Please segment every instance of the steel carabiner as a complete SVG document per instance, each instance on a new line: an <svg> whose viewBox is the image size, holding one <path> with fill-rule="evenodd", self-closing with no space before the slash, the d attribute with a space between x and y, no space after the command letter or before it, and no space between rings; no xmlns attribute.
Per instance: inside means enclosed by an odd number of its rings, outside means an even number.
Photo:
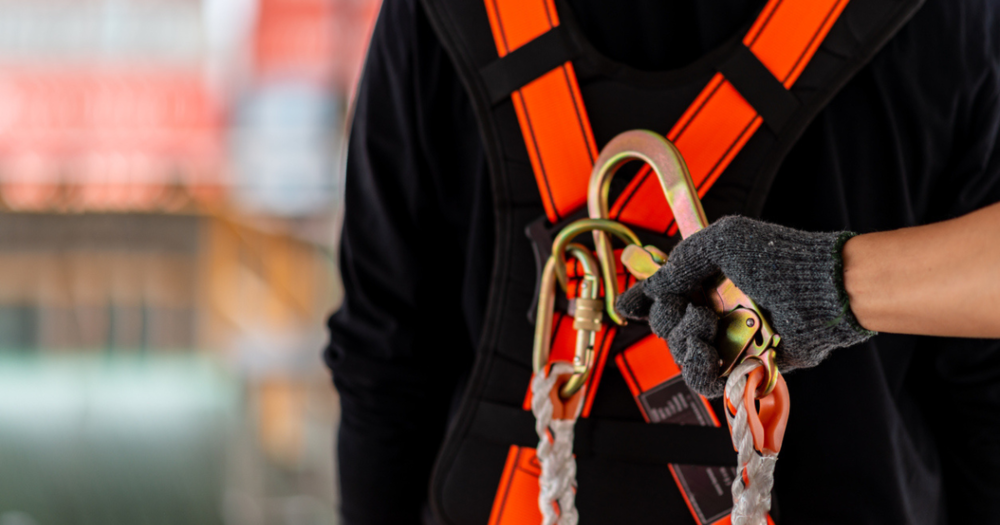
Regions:
<svg viewBox="0 0 1000 525"><path fill-rule="evenodd" d="M633 231L624 224L606 219L579 219L569 224L558 233L553 241L552 254L558 258L560 263L556 269L556 275L562 288L566 289L568 282L565 266L565 248L574 238L583 233L592 232L600 232L614 235L629 245L640 244L639 239ZM600 267L605 289L605 309L612 322L619 325L625 324L625 320L614 310L614 302L616 297L617 283L616 267L612 265L610 271L606 266L605 262L601 261ZM597 255L600 259L600 251Z"/></svg>
<svg viewBox="0 0 1000 525"><path fill-rule="evenodd" d="M554 251L547 261L543 271L536 317L532 364L534 373L540 373L548 363L551 347L552 331L558 267L566 274L566 262L565 253L568 252L581 263L584 274L579 287L578 296L573 302L574 328L577 334L573 363L574 372L560 390L560 396L567 400L584 386L593 368L596 333L601 328L603 304L600 298L599 264L587 248L579 244L566 242L560 246L557 242L558 251ZM568 275L567 284L563 286L564 291L568 286Z"/></svg>

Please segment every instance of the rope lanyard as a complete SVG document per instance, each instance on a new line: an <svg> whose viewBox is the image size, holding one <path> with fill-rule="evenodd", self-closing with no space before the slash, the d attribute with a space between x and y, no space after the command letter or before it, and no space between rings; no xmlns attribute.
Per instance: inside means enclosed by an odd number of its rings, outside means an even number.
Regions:
<svg viewBox="0 0 1000 525"><path fill-rule="evenodd" d="M542 525L577 525L578 515L575 505L576 481L576 463L573 452L574 427L582 406L580 399L582 390L567 400L560 399L558 383L573 375L573 366L563 362L557 362L547 367L533 377L532 384L533 399L532 410L536 419L536 431L540 440L535 454L541 466L538 505L543 517Z"/></svg>
<svg viewBox="0 0 1000 525"><path fill-rule="evenodd" d="M647 163L656 174L683 236L691 235L708 224L682 156L670 141L650 131L628 131L612 139L598 158L589 182L588 207L592 218L575 220L557 234L542 276L536 319L531 406L539 439L536 455L540 465L538 507L544 525L576 525L578 516L575 506L576 464L572 451L574 425L582 410L588 377L593 371L595 333L600 330L605 309L610 319L617 319L614 309L617 275L611 234L627 245L621 256L624 264L637 278L646 278L665 262L667 256L652 246L643 247L634 232L624 224L607 218L609 184L616 171L629 160L638 159ZM759 525L767 522L774 467L788 415L788 391L773 358L781 337L775 333L761 309L726 277L722 276L707 289L711 305L719 316L727 336L719 339L718 348L724 375L729 375L726 388L727 417L738 454L738 474L733 484L733 524ZM552 321L557 285L565 292L570 291L568 267L578 264L582 265L583 275L572 306L577 343L571 362L551 358ZM594 235L597 257L573 239L587 233ZM576 260L571 266L567 254Z"/></svg>
<svg viewBox="0 0 1000 525"><path fill-rule="evenodd" d="M733 525L764 525L771 506L771 492L774 480L773 475L788 415L788 392L783 377L779 376L774 391L759 401L762 405L760 409L755 408L754 394L764 375L761 362L757 360L747 360L737 366L729 377L725 388L726 414L738 456L737 475L732 484L733 506L731 517Z"/></svg>

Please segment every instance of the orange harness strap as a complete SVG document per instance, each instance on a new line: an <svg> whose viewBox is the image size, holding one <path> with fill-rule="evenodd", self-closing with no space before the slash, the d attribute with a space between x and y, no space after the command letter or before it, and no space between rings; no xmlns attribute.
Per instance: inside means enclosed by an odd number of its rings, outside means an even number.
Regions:
<svg viewBox="0 0 1000 525"><path fill-rule="evenodd" d="M572 63L568 61L518 90L511 95L548 219L554 224L581 206L585 201L587 179L598 152L581 96ZM484 0L499 56L503 57L558 25L559 21L553 0Z"/></svg>
<svg viewBox="0 0 1000 525"><path fill-rule="evenodd" d="M555 224L582 206L586 199L587 183L597 150L572 63L567 62L512 93L512 99L549 221ZM679 147L702 197L763 122L759 114L719 72L711 80L666 136ZM792 86L806 66L849 0L770 0L744 38L743 43L787 89ZM499 56L503 57L558 25L559 21L553 0L484 0ZM611 217L631 225L665 233L673 222L661 190L646 166L636 175L611 209Z"/></svg>
<svg viewBox="0 0 1000 525"><path fill-rule="evenodd" d="M703 197L733 159L760 126L763 121L757 112L721 74L717 73L667 135L683 155L699 193ZM846 5L849 0L770 0L742 42L788 90L793 85ZM649 166L644 166L623 193L611 211L611 216L623 222L655 231L664 232L672 225L672 213L649 213L649 210L665 210L665 199L655 177L651 177Z"/></svg>

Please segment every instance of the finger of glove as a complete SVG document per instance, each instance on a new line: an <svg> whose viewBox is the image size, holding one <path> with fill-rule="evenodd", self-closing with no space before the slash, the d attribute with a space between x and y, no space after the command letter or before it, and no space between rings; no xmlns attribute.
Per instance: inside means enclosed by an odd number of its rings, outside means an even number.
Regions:
<svg viewBox="0 0 1000 525"><path fill-rule="evenodd" d="M669 335L668 343L687 383L696 392L707 397L717 397L723 393L725 381L720 375L719 355L714 345L719 318L711 309L689 304L682 319ZM674 351L675 346L678 351Z"/></svg>
<svg viewBox="0 0 1000 525"><path fill-rule="evenodd" d="M714 257L715 249L715 237L711 227L694 234L686 239L682 240L670 253L666 263L652 276L646 282L646 289L649 294L655 296L666 293L681 295L687 295L699 289L704 281L718 273L720 269Z"/></svg>
<svg viewBox="0 0 1000 525"><path fill-rule="evenodd" d="M687 355L689 363L687 366L682 366L682 374L686 382L693 391L707 398L716 398L723 395L727 379L720 377L720 368L718 364L718 354L714 346L692 337L688 342Z"/></svg>
<svg viewBox="0 0 1000 525"><path fill-rule="evenodd" d="M654 302L645 292L643 282L639 282L617 297L615 304L615 308L620 314L629 319L639 321L644 321L649 317L650 309Z"/></svg>
<svg viewBox="0 0 1000 525"><path fill-rule="evenodd" d="M672 294L664 294L656 298L649 310L648 316L648 320L650 327L655 334L661 338L666 340L668 336L682 320L685 312L689 305L689 301L686 297Z"/></svg>
<svg viewBox="0 0 1000 525"><path fill-rule="evenodd" d="M711 344L715 339L719 318L710 308L697 306L687 303L682 311L683 313L668 333L666 339L672 351L675 362L682 367L689 361L688 352L689 340L694 339Z"/></svg>

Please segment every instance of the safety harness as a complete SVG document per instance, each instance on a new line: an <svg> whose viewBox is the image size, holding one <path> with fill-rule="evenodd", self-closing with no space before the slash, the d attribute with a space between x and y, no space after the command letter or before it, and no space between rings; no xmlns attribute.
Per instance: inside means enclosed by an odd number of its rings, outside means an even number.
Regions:
<svg viewBox="0 0 1000 525"><path fill-rule="evenodd" d="M754 398L782 383L768 354L781 340L766 333L766 318L744 300L719 313L742 310L737 317L724 318L727 333L742 323L759 342L758 359L744 362L745 346L724 365L733 372L725 403L711 403L686 388L664 342L637 325L624 325L612 307L616 293L637 281L618 261L623 255L642 274L661 262L687 224L733 213L758 215L779 163L815 115L921 5L919 0L770 0L742 35L657 86L639 89L620 78L591 47L552 0L422 0L430 19L460 73L477 115L490 166L497 226L496 260L483 339L467 390L436 464L430 499L436 516L446 524L575 523L576 507L589 523L688 521L716 523L738 514L759 515L770 500L764 459L781 443L753 424ZM588 184L592 172L615 173L626 157L607 163L598 159L598 144L605 144L602 155L615 155L611 137L633 128L648 128L666 137L690 175L688 201L705 206L670 206L650 158L620 191L612 191L610 179ZM735 511L730 493L718 489L732 484L752 491ZM788 408L779 402L761 408L764 423ZM722 304L739 290L720 282L713 286ZM739 459L733 457L729 432L720 426L720 412L731 422ZM603 113L604 105L628 109L632 110ZM534 324L525 322L523 312L531 310ZM593 243L577 236L593 231ZM752 473L766 474L755 483ZM751 373L752 362L764 365Z"/></svg>

